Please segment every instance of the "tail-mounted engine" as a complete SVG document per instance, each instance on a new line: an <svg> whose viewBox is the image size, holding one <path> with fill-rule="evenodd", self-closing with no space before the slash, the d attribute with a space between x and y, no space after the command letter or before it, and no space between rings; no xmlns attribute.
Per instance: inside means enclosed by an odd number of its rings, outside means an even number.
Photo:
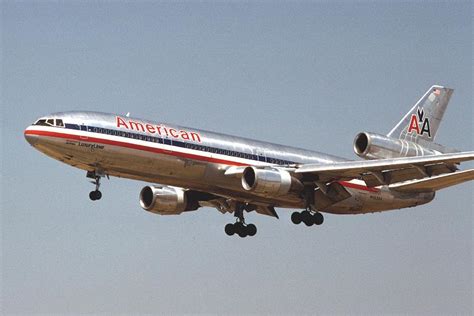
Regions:
<svg viewBox="0 0 474 316"><path fill-rule="evenodd" d="M429 149L410 141L397 139L373 133L363 132L357 135L354 140L354 150L357 155L365 159L377 159L390 158L432 155L439 153L436 150Z"/></svg>
<svg viewBox="0 0 474 316"><path fill-rule="evenodd" d="M162 215L176 215L186 211L196 210L199 206L195 201L190 200L185 190L180 188L165 186L161 187L157 186L146 186L141 190L139 198L140 206L147 211Z"/></svg>
<svg viewBox="0 0 474 316"><path fill-rule="evenodd" d="M278 196L287 194L291 192L303 190L303 186L299 180L291 176L289 172L281 169L261 169L251 166L244 168L242 176L242 186L246 191L250 191L258 195L270 197Z"/></svg>

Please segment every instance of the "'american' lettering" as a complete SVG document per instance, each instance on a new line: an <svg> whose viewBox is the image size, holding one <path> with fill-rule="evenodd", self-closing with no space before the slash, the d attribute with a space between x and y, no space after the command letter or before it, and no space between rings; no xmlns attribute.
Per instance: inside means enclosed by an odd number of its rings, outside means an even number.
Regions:
<svg viewBox="0 0 474 316"><path fill-rule="evenodd" d="M179 138L186 140L191 140L197 142L201 142L201 137L199 133L186 131L187 130L178 130L174 128L169 128L165 126L161 125L153 125L146 123L145 124L137 121L129 120L127 121L117 115L116 120L116 124L117 128L124 128L129 130L133 130L141 132L146 132L152 134L157 134L161 136L170 136L176 139Z"/></svg>

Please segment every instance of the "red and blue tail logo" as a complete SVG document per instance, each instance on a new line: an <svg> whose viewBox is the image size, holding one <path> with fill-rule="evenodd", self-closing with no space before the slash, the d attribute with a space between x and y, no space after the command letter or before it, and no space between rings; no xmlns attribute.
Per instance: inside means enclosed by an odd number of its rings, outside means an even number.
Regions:
<svg viewBox="0 0 474 316"><path fill-rule="evenodd" d="M430 121L428 117L424 117L424 112L423 108L418 108L418 109L416 114L412 114L408 128L408 133L412 133L414 132L418 135L423 135L426 133L429 138L431 138Z"/></svg>

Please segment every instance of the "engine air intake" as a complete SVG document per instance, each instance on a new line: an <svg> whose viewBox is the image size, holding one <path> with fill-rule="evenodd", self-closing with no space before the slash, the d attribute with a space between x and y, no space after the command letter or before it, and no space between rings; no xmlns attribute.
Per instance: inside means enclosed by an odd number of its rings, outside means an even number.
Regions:
<svg viewBox="0 0 474 316"><path fill-rule="evenodd" d="M365 133L359 133L356 137L354 143L354 149L357 155L363 155L368 148L369 143L369 139L367 134Z"/></svg>
<svg viewBox="0 0 474 316"><path fill-rule="evenodd" d="M161 187L159 186L146 186L141 191L139 197L140 206L147 211L162 215L170 215L179 214L183 212L197 209L198 205L189 201L185 190L181 188L166 186Z"/></svg>

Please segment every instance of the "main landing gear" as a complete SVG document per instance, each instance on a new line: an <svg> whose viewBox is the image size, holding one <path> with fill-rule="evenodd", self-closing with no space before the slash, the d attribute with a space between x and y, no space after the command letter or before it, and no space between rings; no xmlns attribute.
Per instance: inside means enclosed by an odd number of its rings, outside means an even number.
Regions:
<svg viewBox="0 0 474 316"><path fill-rule="evenodd" d="M89 178L91 178L95 180L90 182L93 184L95 184L95 190L90 192L89 195L89 197L92 201L99 200L101 199L102 195L101 191L99 191L100 186L100 182L101 176L99 175L95 172L88 171L86 176Z"/></svg>
<svg viewBox="0 0 474 316"><path fill-rule="evenodd" d="M228 236L233 236L231 235L237 234L242 238L249 236L253 236L257 233L257 229L255 225L254 224L250 224L246 225L244 222L240 222L238 221L234 223L230 223L225 226L225 231Z"/></svg>
<svg viewBox="0 0 474 316"><path fill-rule="evenodd" d="M306 211L292 213L291 218L292 222L295 224L299 224L302 222L307 226L317 225L321 225L324 221L324 216L320 213L315 211L305 210Z"/></svg>
<svg viewBox="0 0 474 316"><path fill-rule="evenodd" d="M237 219L235 223L230 223L225 226L225 233L229 236L233 236L231 235L237 234L242 238L249 236L253 236L257 233L257 229L255 225L253 224L246 224L245 221L243 214L244 207L242 206L237 209L234 213L237 218Z"/></svg>

